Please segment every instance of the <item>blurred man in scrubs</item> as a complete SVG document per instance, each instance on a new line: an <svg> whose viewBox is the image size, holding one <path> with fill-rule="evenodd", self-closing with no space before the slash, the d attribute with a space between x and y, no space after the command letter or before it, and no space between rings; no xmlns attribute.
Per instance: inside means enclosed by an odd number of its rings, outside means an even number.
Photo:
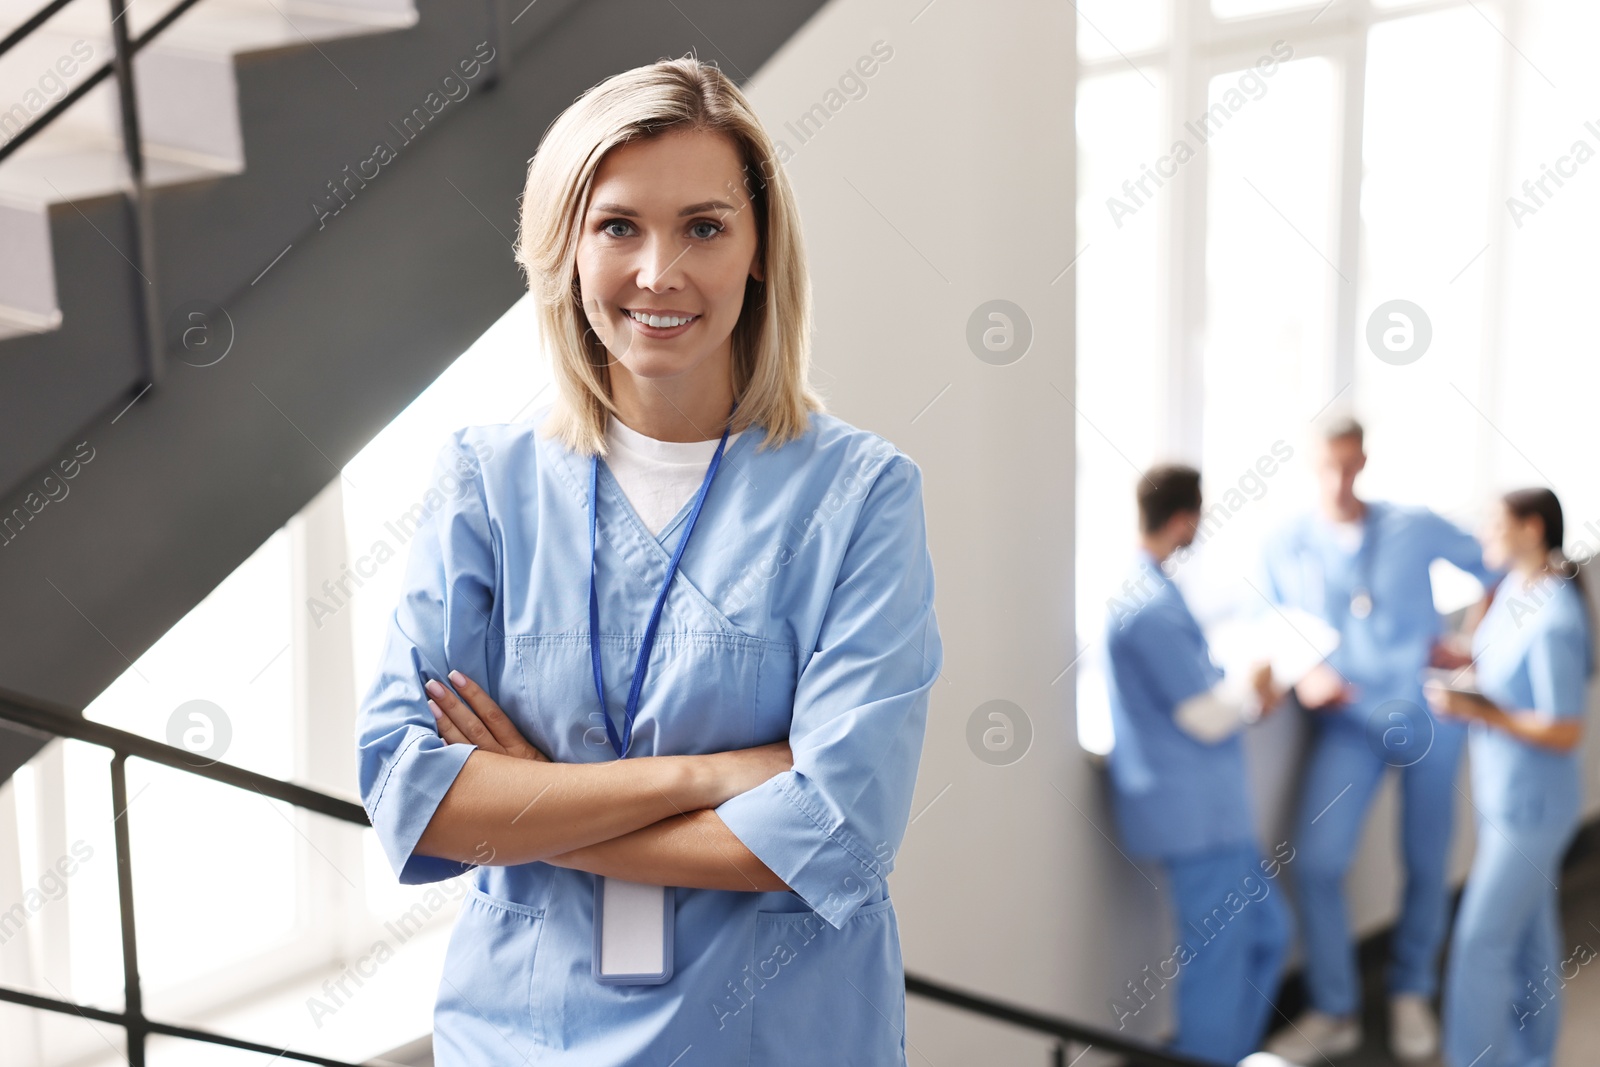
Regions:
<svg viewBox="0 0 1600 1067"><path fill-rule="evenodd" d="M1443 627L1433 599L1429 565L1442 558L1490 585L1494 580L1475 537L1428 509L1360 499L1353 488L1366 463L1363 428L1354 419L1342 418L1325 426L1315 451L1319 509L1291 521L1270 540L1264 552L1265 596L1319 616L1339 632L1340 645L1324 664L1295 686L1296 697L1314 716L1313 734L1294 835L1296 900L1311 1007L1268 1047L1296 1064L1316 1063L1355 1051L1362 1039L1356 954L1348 923L1343 884L1374 794L1389 767L1399 768L1405 888L1399 916L1390 941L1390 1043L1400 1060L1424 1059L1437 1051L1438 1031L1432 1003L1448 902L1446 879L1457 771L1465 735L1462 723L1436 719L1426 710L1421 681Z"/></svg>
<svg viewBox="0 0 1600 1067"><path fill-rule="evenodd" d="M1289 932L1287 909L1268 884L1277 866L1262 857L1256 840L1240 730L1274 707L1283 694L1274 687L1270 667L1260 663L1247 679L1227 680L1213 662L1205 637L1165 568L1174 551L1193 543L1201 515L1200 474L1191 467L1172 465L1146 471L1137 490L1142 535L1132 574L1110 606L1105 653L1114 738L1110 760L1115 813L1125 850L1132 856L1158 859L1169 874L1178 947L1166 969L1177 970L1175 1051L1232 1064L1251 1052L1264 1033L1285 958Z"/></svg>

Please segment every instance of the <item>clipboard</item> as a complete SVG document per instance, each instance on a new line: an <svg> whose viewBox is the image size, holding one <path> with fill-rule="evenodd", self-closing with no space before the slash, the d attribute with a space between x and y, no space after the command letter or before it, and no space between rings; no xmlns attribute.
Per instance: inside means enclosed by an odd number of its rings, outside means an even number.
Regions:
<svg viewBox="0 0 1600 1067"><path fill-rule="evenodd" d="M1340 644L1339 632L1319 617L1297 608L1285 606L1244 619L1235 619L1206 633L1214 659L1229 677L1245 677L1251 665L1264 659L1270 663L1275 684L1286 689L1291 688L1328 657Z"/></svg>
<svg viewBox="0 0 1600 1067"><path fill-rule="evenodd" d="M1475 678L1469 672L1465 672L1430 668L1424 672L1422 682L1424 689L1435 686L1445 691L1487 707L1497 707L1475 684Z"/></svg>

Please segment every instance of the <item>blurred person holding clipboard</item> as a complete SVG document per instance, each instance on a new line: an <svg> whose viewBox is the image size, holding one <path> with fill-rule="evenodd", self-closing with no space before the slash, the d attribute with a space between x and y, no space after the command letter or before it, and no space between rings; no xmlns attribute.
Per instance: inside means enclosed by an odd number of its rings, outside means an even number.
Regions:
<svg viewBox="0 0 1600 1067"><path fill-rule="evenodd" d="M1123 847L1130 856L1158 860L1168 874L1178 948L1174 1051L1233 1064L1253 1051L1265 1030L1273 1004L1254 989L1276 991L1290 939L1288 909L1267 884L1282 864L1263 857L1256 836L1241 731L1277 707L1284 691L1269 662L1260 661L1228 678L1212 659L1207 641L1167 569L1173 552L1194 542L1201 515L1200 473L1192 467L1165 464L1142 474L1137 491L1141 533L1130 576L1124 587L1133 601L1111 601L1104 650L1114 739L1108 759L1114 812Z"/></svg>
<svg viewBox="0 0 1600 1067"><path fill-rule="evenodd" d="M1560 969L1562 952L1558 892L1561 860L1577 827L1583 794L1579 751L1594 665L1591 621L1579 567L1563 555L1564 520L1558 497L1545 487L1509 492L1485 533L1485 561L1510 567L1472 636L1473 666L1455 676L1443 671L1425 685L1425 695L1436 714L1468 724L1472 794L1477 816L1476 852L1455 920L1444 989L1443 1050L1447 1067L1546 1067L1553 1062L1561 1010L1560 983L1547 980Z"/></svg>

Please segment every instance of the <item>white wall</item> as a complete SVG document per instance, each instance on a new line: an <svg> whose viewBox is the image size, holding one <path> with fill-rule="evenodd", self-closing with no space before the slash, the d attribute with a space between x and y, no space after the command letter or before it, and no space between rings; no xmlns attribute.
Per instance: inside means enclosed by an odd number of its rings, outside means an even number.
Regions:
<svg viewBox="0 0 1600 1067"><path fill-rule="evenodd" d="M796 151L786 167L800 197L817 300L816 379L840 417L885 435L923 467L946 665L935 691L911 825L892 880L908 970L1047 1010L1094 1018L1119 951L1114 936L1137 928L1157 905L1154 891L1111 853L1091 820L1110 831L1097 777L1077 747L1072 716L1072 659L1073 393L1073 256L1073 20L1068 5L851 2L825 7L746 87L771 132ZM1048 1062L1045 1042L913 1000L908 1007L910 1058L917 1063ZM1031 749L1013 766L986 765L967 747L968 716L989 699L1008 699L1024 709L1034 733ZM983 301L1006 299L1023 308L1034 332L1030 350L1011 366L977 359L966 340L968 317ZM840 106L820 134L801 146L789 126L881 39L894 51L869 80L866 94Z"/></svg>

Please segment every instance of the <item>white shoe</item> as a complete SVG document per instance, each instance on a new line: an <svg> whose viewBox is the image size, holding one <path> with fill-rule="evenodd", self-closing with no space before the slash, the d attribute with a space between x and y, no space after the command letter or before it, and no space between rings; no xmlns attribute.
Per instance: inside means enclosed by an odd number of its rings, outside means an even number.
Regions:
<svg viewBox="0 0 1600 1067"><path fill-rule="evenodd" d="M1417 994L1397 994L1390 998L1390 1048L1396 1058L1402 1060L1419 1060L1434 1056L1438 1046L1438 1026L1433 1010L1427 998Z"/></svg>
<svg viewBox="0 0 1600 1067"><path fill-rule="evenodd" d="M1310 1066L1323 1060L1349 1054L1359 1048L1362 1040L1362 1028L1358 1016L1336 1017L1314 1010L1308 1010L1290 1024L1289 1028L1279 1033L1266 1047L1266 1051L1298 1064Z"/></svg>

